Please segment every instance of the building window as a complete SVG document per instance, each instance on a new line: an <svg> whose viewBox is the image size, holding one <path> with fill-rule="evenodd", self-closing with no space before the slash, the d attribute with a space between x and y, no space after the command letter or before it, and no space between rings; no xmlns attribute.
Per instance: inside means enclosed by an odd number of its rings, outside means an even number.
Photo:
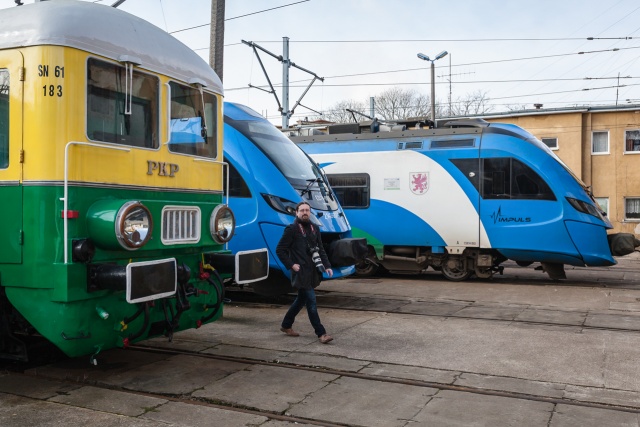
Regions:
<svg viewBox="0 0 640 427"><path fill-rule="evenodd" d="M592 154L609 154L609 131L593 131L592 134Z"/></svg>
<svg viewBox="0 0 640 427"><path fill-rule="evenodd" d="M625 153L640 152L640 130L626 130L625 133Z"/></svg>
<svg viewBox="0 0 640 427"><path fill-rule="evenodd" d="M370 183L369 174L327 174L329 183L343 208L368 208L370 201Z"/></svg>
<svg viewBox="0 0 640 427"><path fill-rule="evenodd" d="M555 138L542 138L542 142L546 145L551 149L553 150L557 150L559 148L558 145L558 139L554 137Z"/></svg>
<svg viewBox="0 0 640 427"><path fill-rule="evenodd" d="M87 131L89 139L99 141L144 148L158 148L158 116L159 79L155 77L134 70L130 77L125 67L93 58L88 60Z"/></svg>
<svg viewBox="0 0 640 427"><path fill-rule="evenodd" d="M602 211L608 216L609 210L609 198L607 197L595 197L595 200L599 206Z"/></svg>
<svg viewBox="0 0 640 427"><path fill-rule="evenodd" d="M636 221L640 220L640 198L625 198L625 220L631 220Z"/></svg>

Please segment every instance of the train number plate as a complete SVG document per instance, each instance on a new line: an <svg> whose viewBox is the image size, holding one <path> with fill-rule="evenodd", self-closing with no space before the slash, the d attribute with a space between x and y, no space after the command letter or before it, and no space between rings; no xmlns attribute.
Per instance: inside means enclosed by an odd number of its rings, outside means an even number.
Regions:
<svg viewBox="0 0 640 427"><path fill-rule="evenodd" d="M164 297L170 296L176 294L177 284L177 267L175 258L168 259L129 263L126 268L126 298L128 303L135 303L153 300Z"/></svg>

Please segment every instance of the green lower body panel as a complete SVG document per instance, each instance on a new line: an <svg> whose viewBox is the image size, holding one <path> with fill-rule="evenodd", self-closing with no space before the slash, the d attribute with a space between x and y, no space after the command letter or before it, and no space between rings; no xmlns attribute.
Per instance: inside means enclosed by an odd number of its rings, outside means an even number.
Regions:
<svg viewBox="0 0 640 427"><path fill-rule="evenodd" d="M174 296L136 304L130 304L126 302L125 291L111 292L89 299L67 302L52 301L52 289L36 289L9 287L5 288L7 297L16 310L44 337L62 350L68 356L73 357L92 354L114 347L122 347L152 337L198 327L206 323L214 321L222 315L222 284L218 287L206 281L198 281L195 285L195 291L192 295L181 298Z"/></svg>

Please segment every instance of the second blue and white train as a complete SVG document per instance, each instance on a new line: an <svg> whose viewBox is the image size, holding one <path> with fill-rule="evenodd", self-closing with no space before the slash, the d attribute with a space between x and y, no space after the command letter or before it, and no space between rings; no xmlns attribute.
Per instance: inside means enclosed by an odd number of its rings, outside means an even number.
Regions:
<svg viewBox="0 0 640 427"><path fill-rule="evenodd" d="M381 266L391 271L420 272L429 267L439 270L450 280L463 280L473 275L484 279L501 270L501 263L510 258L522 266L539 261L552 278L565 278L564 265L585 266L608 266L616 263L609 245L611 224L592 197L589 188L572 173L549 148L523 129L513 125L488 123L480 120L452 123L441 128L369 133L350 133L291 137L299 146L324 168L333 189L340 199L356 236L366 238L369 245L369 262L360 265L359 272L367 275Z"/></svg>

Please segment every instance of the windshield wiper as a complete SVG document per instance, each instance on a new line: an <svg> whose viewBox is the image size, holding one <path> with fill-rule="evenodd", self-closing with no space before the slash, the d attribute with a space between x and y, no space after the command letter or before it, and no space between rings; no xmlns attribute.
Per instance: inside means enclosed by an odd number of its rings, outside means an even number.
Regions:
<svg viewBox="0 0 640 427"><path fill-rule="evenodd" d="M305 192L309 194L308 199L311 199L311 192L310 188L313 183L321 182L321 178L317 177L319 178L312 179L308 179L306 180L308 183L307 187L301 191L301 196L304 196Z"/></svg>

